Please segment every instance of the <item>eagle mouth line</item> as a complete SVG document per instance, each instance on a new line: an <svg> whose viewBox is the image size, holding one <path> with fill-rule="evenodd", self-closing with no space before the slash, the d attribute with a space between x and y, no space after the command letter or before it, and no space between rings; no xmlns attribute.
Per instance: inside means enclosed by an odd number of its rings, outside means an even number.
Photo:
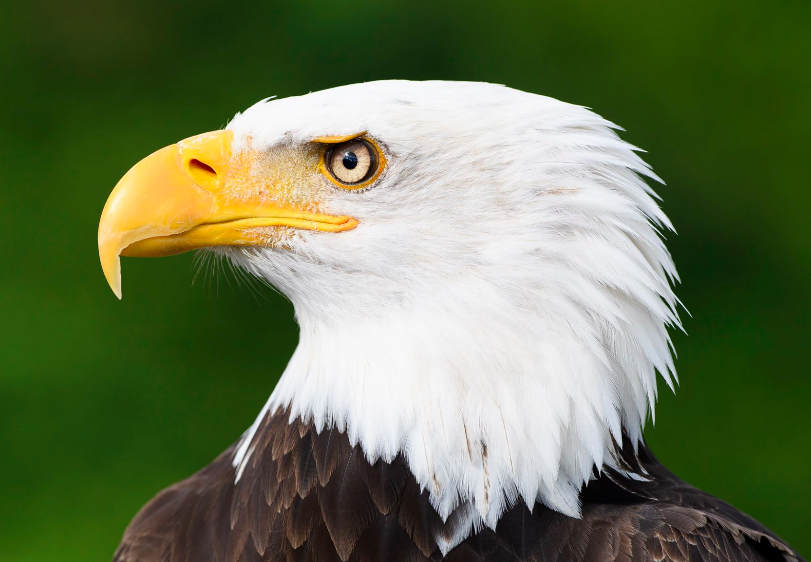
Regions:
<svg viewBox="0 0 811 562"><path fill-rule="evenodd" d="M210 227L240 228L245 229L276 226L287 226L301 229L335 231L348 230L357 226L358 221L350 216L335 216L301 212L291 216L270 216L250 217L235 219L228 219L220 221L210 221L197 225L186 231L179 233L174 236L190 233L198 229Z"/></svg>
<svg viewBox="0 0 811 562"><path fill-rule="evenodd" d="M359 224L358 220L348 216L337 216L300 212L293 216L275 216L253 217L205 222L180 232L168 235L150 237L136 241L124 248L120 255L131 257L155 257L176 254L205 247L222 246L259 246L263 244L264 237L253 231L254 229L272 227L287 227L305 230L329 232L339 232L353 229Z"/></svg>

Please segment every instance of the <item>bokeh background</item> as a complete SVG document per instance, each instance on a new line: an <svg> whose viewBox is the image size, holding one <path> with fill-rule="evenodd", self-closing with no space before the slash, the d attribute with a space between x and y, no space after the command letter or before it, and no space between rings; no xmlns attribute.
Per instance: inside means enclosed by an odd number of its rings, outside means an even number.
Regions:
<svg viewBox="0 0 811 562"><path fill-rule="evenodd" d="M337 85L383 78L478 80L496 82L586 105L627 128L626 139L649 150L648 159L669 184L659 190L679 234L668 241L684 281L677 291L693 316L684 314L687 335L675 333L681 384L675 397L662 385L656 425L645 433L658 456L683 478L739 506L810 556L811 438L808 401L811 396L811 260L809 156L811 127L811 5L805 0L682 0L678 2L584 1L292 1L35 1L0 4L0 454L0 560L108 561L129 519L155 492L201 468L240 435L264 404L298 339L291 305L268 289L255 296L228 274L194 276L193 255L160 260L124 259L124 301L117 301L105 283L96 253L96 223L109 191L132 164L153 150L194 134L221 127L236 112L264 97L293 95Z"/></svg>

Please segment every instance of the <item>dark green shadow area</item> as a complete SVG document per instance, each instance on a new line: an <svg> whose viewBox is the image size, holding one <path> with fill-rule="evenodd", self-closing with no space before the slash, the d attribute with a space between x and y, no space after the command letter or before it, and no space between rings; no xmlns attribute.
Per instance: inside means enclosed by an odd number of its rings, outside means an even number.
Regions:
<svg viewBox="0 0 811 562"><path fill-rule="evenodd" d="M22 562L108 560L132 515L161 488L201 468L239 436L261 408L296 345L297 331L291 304L267 289L258 300L226 273L193 284L192 255L163 260L124 259L124 301L118 302L105 284L96 253L96 225L106 197L121 175L142 156L177 140L222 126L234 113L267 96L299 94L331 86L382 78L483 80L497 82L589 106L627 129L626 139L650 151L647 158L669 185L660 189L664 207L680 232L668 241L683 280L678 293L693 315L684 317L689 336L675 334L681 384L675 397L663 385L656 425L646 433L657 455L679 475L749 512L810 557L811 449L807 404L811 391L809 334L811 311L811 188L808 170L811 123L811 5L803 0L645 3L628 1L498 2L281 2L41 1L0 4L0 315L0 559Z"/></svg>

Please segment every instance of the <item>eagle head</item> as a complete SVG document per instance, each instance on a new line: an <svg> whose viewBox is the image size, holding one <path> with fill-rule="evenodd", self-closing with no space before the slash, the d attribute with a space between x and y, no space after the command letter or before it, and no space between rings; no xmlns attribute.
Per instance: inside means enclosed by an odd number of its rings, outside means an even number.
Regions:
<svg viewBox="0 0 811 562"><path fill-rule="evenodd" d="M674 374L667 326L680 326L672 286L677 274L660 233L672 227L644 178L658 179L633 148L614 133L615 126L586 108L496 85L476 83L385 81L347 86L285 99L262 101L235 117L224 130L199 135L157 151L134 166L115 187L103 211L99 229L100 260L110 286L121 297L119 256L164 256L199 248L225 255L232 263L271 283L293 302L301 329L299 346L261 415L286 407L291 415L346 432L371 461L402 455L443 518L461 504L469 506L473 524L494 525L503 510L518 501L540 502L575 517L579 512L579 490L603 465L616 466L616 446L626 438L638 443L647 413L655 406L657 370L670 383ZM251 454L249 429L233 461L238 470Z"/></svg>

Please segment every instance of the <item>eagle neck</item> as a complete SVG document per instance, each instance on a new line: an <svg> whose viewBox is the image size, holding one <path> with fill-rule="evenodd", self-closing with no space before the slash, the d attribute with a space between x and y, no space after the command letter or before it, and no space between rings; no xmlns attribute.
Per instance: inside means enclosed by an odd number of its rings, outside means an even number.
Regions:
<svg viewBox="0 0 811 562"><path fill-rule="evenodd" d="M580 515L580 490L593 476L595 467L614 466L614 443L621 440L624 405L599 354L594 353L591 342L578 337L570 326L527 321L517 310L482 310L472 306L454 308L465 314L395 309L384 318L325 321L298 312L302 336L293 357L253 428L247 432L233 462L239 469L250 455L250 441L260 420L268 413L289 410L290 422L312 423L317 431L336 430L346 434L352 445L358 444L369 462L390 461L401 454L422 489L429 492L432 505L444 519L461 505L470 505L474 525L494 528L503 512L520 501L531 509L538 501L573 518Z"/></svg>

